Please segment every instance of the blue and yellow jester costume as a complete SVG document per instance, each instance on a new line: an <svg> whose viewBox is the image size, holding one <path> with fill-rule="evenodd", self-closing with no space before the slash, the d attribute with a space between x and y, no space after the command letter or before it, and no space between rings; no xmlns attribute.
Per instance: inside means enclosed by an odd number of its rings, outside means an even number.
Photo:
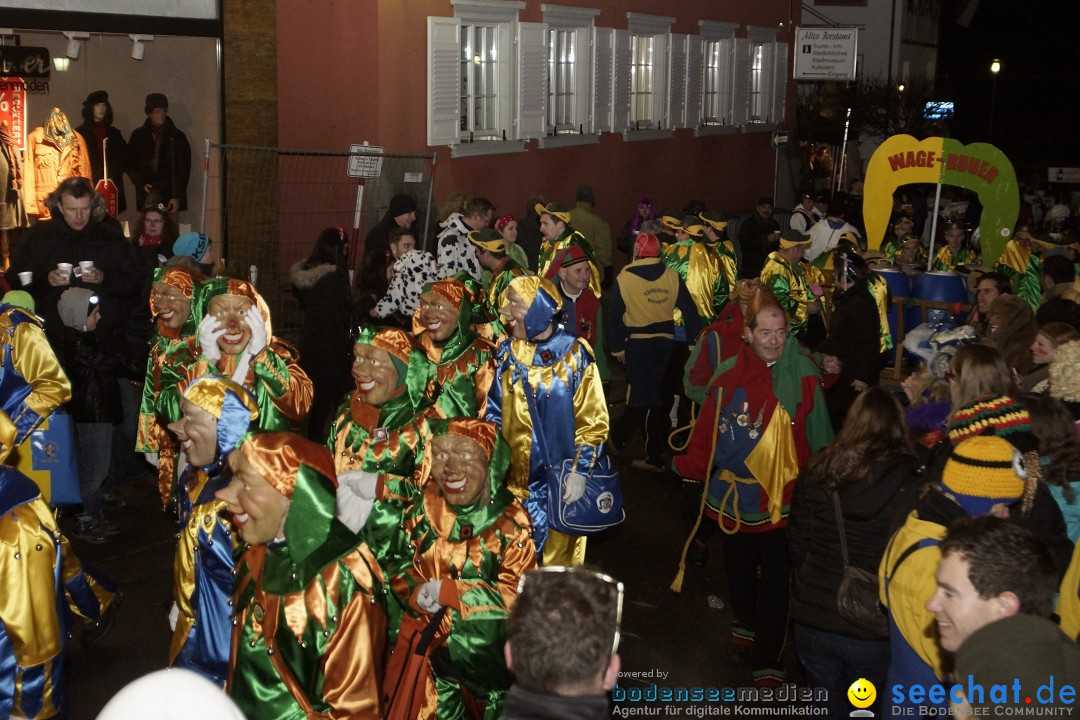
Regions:
<svg viewBox="0 0 1080 720"><path fill-rule="evenodd" d="M0 407L14 425L16 433L12 443L19 445L58 407L68 401L72 395L70 383L46 338L40 319L23 308L0 303Z"/></svg>
<svg viewBox="0 0 1080 720"><path fill-rule="evenodd" d="M511 448L511 463L507 484L511 491L525 505L534 524L534 541L546 564L582 564L585 537L572 537L548 530L547 458L553 465L572 458L577 472L588 479L603 451L609 428L609 417L603 390L591 347L552 322L561 307L560 293L549 280L535 275L513 279L510 286L529 307L524 321L527 340L507 338L498 346L496 377L489 394L487 419L497 424ZM545 444L541 445L534 424L541 422Z"/></svg>
<svg viewBox="0 0 1080 720"><path fill-rule="evenodd" d="M178 541L174 562L173 594L177 617L169 652L169 665L194 670L219 686L224 686L228 667L231 608L229 604L233 589L234 555L239 539L229 518L223 513L226 503L216 498L214 493L228 485L233 476L225 460L248 430L258 413L254 400L248 392L228 378L211 375L197 378L183 392L183 399L217 419L217 453L213 463L205 467L188 466L181 477L177 495L178 517Z"/></svg>

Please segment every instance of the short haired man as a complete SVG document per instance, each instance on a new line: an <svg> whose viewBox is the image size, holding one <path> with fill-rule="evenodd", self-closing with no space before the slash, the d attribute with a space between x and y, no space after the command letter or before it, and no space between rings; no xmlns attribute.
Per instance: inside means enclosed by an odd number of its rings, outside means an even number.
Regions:
<svg viewBox="0 0 1080 720"><path fill-rule="evenodd" d="M1009 278L997 272L991 272L983 274L976 283L975 296L976 303L968 319L967 324L973 326L978 334L985 337L989 331L988 327L990 308L994 300L998 297L1012 292Z"/></svg>
<svg viewBox="0 0 1080 720"><path fill-rule="evenodd" d="M417 205L415 199L409 194L398 194L391 198L386 212L380 221L372 227L365 237L364 242L364 254L365 258L381 253L385 255L389 248L391 232L396 229L403 229L409 232L412 236L416 238L416 217Z"/></svg>
<svg viewBox="0 0 1080 720"><path fill-rule="evenodd" d="M63 180L45 202L52 211L52 219L34 224L12 254L7 278L12 287L19 287L18 274L27 271L32 272L32 282L22 287L33 296L38 314L44 318L46 334L59 354L61 346L63 324L56 309L60 297L70 286L90 289L100 298L103 321L98 336L110 342L123 343L126 319L146 279L143 267L138 261L133 248L114 226L105 221L104 199L96 192L86 178L76 177ZM92 261L93 267L83 273L80 268L81 261ZM63 270L58 268L61 262L71 266Z"/></svg>
<svg viewBox="0 0 1080 720"><path fill-rule="evenodd" d="M453 213L446 220L445 227L437 236L437 260L440 278L450 277L459 272L465 272L478 282L481 278L481 267L477 259L474 247L468 240L469 233L489 226L490 218L494 211L494 205L486 198L478 197L468 201L462 211Z"/></svg>
<svg viewBox="0 0 1080 720"><path fill-rule="evenodd" d="M941 559L935 574L936 589L926 603L926 609L934 614L941 648L955 654L958 693L950 698L954 705L967 709L963 714L971 715L971 706L987 708L992 704L988 695L993 685L1006 685L1011 696L1018 682L1019 693L1012 702L1023 703L1020 698L1035 698L1039 687L1051 679L1080 678L1080 648L1065 635L1049 617L1053 610L1057 573L1047 547L1028 530L1011 521L989 516L963 518L953 523L941 545ZM1044 707L1066 707L1053 692Z"/></svg>
<svg viewBox="0 0 1080 720"><path fill-rule="evenodd" d="M825 216L807 230L810 240L810 246L805 250L804 258L810 262L814 262L834 248L839 244L841 237L849 234L854 237L859 245L864 244L855 227L846 221L848 205L846 196L838 195L829 201L828 210ZM821 268L824 264L815 263Z"/></svg>
<svg viewBox="0 0 1080 720"><path fill-rule="evenodd" d="M1042 261L1039 255L1035 253L1036 241L1032 235L1030 226L1022 224L1017 226L1011 238L998 258L993 269L1010 280L1013 293L1020 296L1035 309L1039 306L1042 290Z"/></svg>
<svg viewBox="0 0 1080 720"><path fill-rule="evenodd" d="M761 284L771 292L791 320L791 333L800 336L804 334L810 314L821 314L821 305L811 288L806 269L801 261L810 241L810 237L789 228L784 231L780 238L780 248L769 255L760 277Z"/></svg>
<svg viewBox="0 0 1080 720"><path fill-rule="evenodd" d="M739 254L741 260L740 277L749 278L759 277L769 255L780 236L780 226L773 216L773 199L769 196L760 196L757 201L754 212L742 222L738 236Z"/></svg>
<svg viewBox="0 0 1080 720"><path fill-rule="evenodd" d="M880 251L884 258L892 262L900 252L902 244L902 239L913 232L914 226L914 219L909 215L898 215L891 228L891 233L887 233L885 238L880 247Z"/></svg>
<svg viewBox="0 0 1080 720"><path fill-rule="evenodd" d="M584 251L580 246L572 245L557 254L548 269L547 277L555 283L562 295L565 326L569 332L585 340L596 350L598 358L602 355L602 351L597 350L598 328L600 309L599 299L589 288L591 276L591 267Z"/></svg>
<svg viewBox="0 0 1080 720"><path fill-rule="evenodd" d="M505 698L503 719L510 720L529 718L588 720L609 717L607 694L616 684L620 665L618 650L623 593L623 585L614 579L587 569L547 566L525 574L507 625L506 661L517 679Z"/></svg>
<svg viewBox="0 0 1080 720"><path fill-rule="evenodd" d="M610 225L593 210L596 203L595 194L591 186L583 184L577 188L575 207L570 209L570 223L588 242L594 251L602 275L602 287L609 287L613 279L612 245Z"/></svg>
<svg viewBox="0 0 1080 720"><path fill-rule="evenodd" d="M486 311L491 320L495 343L507 336L498 311L500 297L513 279L530 273L507 255L507 243L497 231L486 228L468 233L469 242L475 246L477 260L484 269L484 275L490 275L490 279L484 284Z"/></svg>
<svg viewBox="0 0 1080 720"><path fill-rule="evenodd" d="M1063 293L1073 288L1076 277L1076 267L1073 262L1063 255L1053 255L1043 259L1042 273L1043 293L1042 303L1036 312L1036 321L1042 326L1049 322L1064 322L1080 328L1080 307L1074 302L1062 297Z"/></svg>
<svg viewBox="0 0 1080 720"><path fill-rule="evenodd" d="M700 510L725 530L725 570L734 616L731 642L741 656L749 656L754 684L773 688L784 681L782 654L786 631L789 579L786 531L796 477L811 455L833 439L818 368L789 332L788 318L769 291L760 288L746 311L745 342L734 356L720 364L709 386L701 416L715 418L714 432L695 435L712 461ZM681 590L682 569L672 589Z"/></svg>
<svg viewBox="0 0 1080 720"><path fill-rule="evenodd" d="M977 260L976 253L964 244L966 236L966 229L956 222L947 224L944 233L945 244L935 255L932 267L934 271L953 272L958 265L975 264Z"/></svg>
<svg viewBox="0 0 1080 720"><path fill-rule="evenodd" d="M550 203L546 206L537 205L536 210L540 217L540 227L543 240L540 250L537 274L545 276L556 255L571 245L577 245L584 251L589 260L590 268L590 288L599 299L601 295L601 278L600 263L589 241L572 227L570 211L558 203Z"/></svg>
<svg viewBox="0 0 1080 720"><path fill-rule="evenodd" d="M805 233L822 218L822 215L816 212L816 203L814 197L808 190L801 195L799 202L792 211L789 220L789 227L803 233Z"/></svg>

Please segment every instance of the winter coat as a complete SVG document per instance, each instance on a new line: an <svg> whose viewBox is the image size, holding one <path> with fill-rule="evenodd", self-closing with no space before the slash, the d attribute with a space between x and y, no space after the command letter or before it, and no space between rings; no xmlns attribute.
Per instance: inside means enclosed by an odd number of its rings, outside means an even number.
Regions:
<svg viewBox="0 0 1080 720"><path fill-rule="evenodd" d="M137 206L142 209L146 206L147 192L144 188L148 183L164 203L175 197L179 203L179 210L188 210L187 189L190 174L191 150L185 134L176 128L171 118L166 117L165 124L166 132L160 143L156 168L153 163L155 139L149 118L141 127L134 129L129 139L129 165L127 171L135 187Z"/></svg>
<svg viewBox="0 0 1080 720"><path fill-rule="evenodd" d="M126 211L126 196L123 176L127 169L128 147L121 132L111 125L106 126L106 149L103 155L101 145L94 132L93 123L85 122L75 129L84 140L92 174L91 180L94 185L105 177L104 172L107 163L108 178L112 180L117 189L117 213Z"/></svg>
<svg viewBox="0 0 1080 720"><path fill-rule="evenodd" d="M837 594L843 574L842 556L834 505L831 494L816 480L804 473L797 481L789 523L788 540L792 565L795 569L795 581L791 607L792 618L805 626L850 637L869 639L873 637L846 622L837 612ZM849 556L851 565L876 574L897 514L902 518L913 506L915 486L914 457L895 456L877 461L866 478L840 488L840 497Z"/></svg>
<svg viewBox="0 0 1080 720"><path fill-rule="evenodd" d="M843 364L839 380L825 395L834 427L839 427L848 409L857 396L857 391L850 385L855 380L861 381L870 386L878 385L881 367L879 328L880 323L876 302L865 281L845 291L834 294L835 310L829 324L830 336L817 348L818 352L839 357Z"/></svg>
<svg viewBox="0 0 1080 720"><path fill-rule="evenodd" d="M425 284L434 282L440 278L435 262L430 253L420 250L413 250L406 253L396 260L393 267L393 274L387 292L375 307L376 316L386 318L396 313L405 318L410 318L415 311Z"/></svg>
<svg viewBox="0 0 1080 720"><path fill-rule="evenodd" d="M63 367L71 382L73 392L67 408L75 423L104 423L119 424L123 418L117 376L140 380L144 371L133 363L127 362L121 354L108 351L98 343L96 332L85 332L64 326L64 348Z"/></svg>
<svg viewBox="0 0 1080 720"><path fill-rule="evenodd" d="M292 283L299 297L304 314L298 346L300 351L299 363L316 387L316 394L325 386L341 389L334 392L335 396L343 394L353 385L350 374L352 344L350 336L351 310L347 275L332 264L324 264L304 269L304 260L293 265L291 272Z"/></svg>
<svg viewBox="0 0 1080 720"><path fill-rule="evenodd" d="M90 178L92 173L85 143L79 134L74 132L72 142L62 149L52 138L46 136L44 127L37 127L27 137L25 151L22 194L26 213L44 219L50 218L50 213L44 202L46 197L55 190L61 181L73 177Z"/></svg>

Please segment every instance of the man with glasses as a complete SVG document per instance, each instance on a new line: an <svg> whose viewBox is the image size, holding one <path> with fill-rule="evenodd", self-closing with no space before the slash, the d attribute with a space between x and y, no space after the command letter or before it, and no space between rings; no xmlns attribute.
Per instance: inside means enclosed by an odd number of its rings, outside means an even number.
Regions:
<svg viewBox="0 0 1080 720"><path fill-rule="evenodd" d="M505 654L507 663L517 680L506 695L503 720L572 718L578 720L609 717L607 694L616 683L620 666L618 650L624 585L610 577L582 567L546 566L525 574L519 586L519 594L508 621Z"/></svg>

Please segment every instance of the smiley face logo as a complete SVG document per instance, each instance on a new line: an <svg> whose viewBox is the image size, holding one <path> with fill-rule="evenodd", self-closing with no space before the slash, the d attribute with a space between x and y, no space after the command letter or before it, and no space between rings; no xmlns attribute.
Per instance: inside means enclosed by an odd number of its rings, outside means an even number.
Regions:
<svg viewBox="0 0 1080 720"><path fill-rule="evenodd" d="M876 688L872 683L864 678L860 678L853 683L848 689L847 695L849 700L854 707L862 709L866 708L873 704L876 698Z"/></svg>

